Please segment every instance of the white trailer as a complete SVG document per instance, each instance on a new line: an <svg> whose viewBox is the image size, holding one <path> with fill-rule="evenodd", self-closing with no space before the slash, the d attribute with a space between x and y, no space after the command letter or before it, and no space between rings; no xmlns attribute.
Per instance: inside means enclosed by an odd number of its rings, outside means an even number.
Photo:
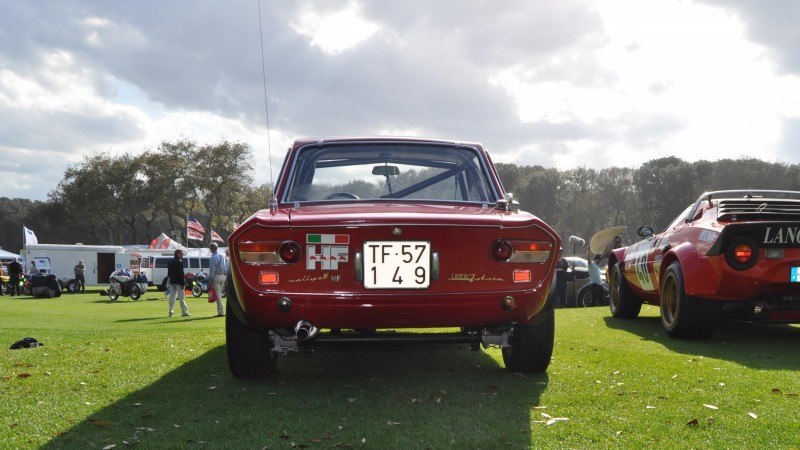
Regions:
<svg viewBox="0 0 800 450"><path fill-rule="evenodd" d="M109 284L109 274L122 268L130 268L130 256L122 246L94 245L77 244L73 245L49 244L27 244L24 251L25 261L32 261L38 257L50 257L50 272L56 275L61 282L65 285L74 278L74 266L82 259L86 267L85 276L87 285Z"/></svg>

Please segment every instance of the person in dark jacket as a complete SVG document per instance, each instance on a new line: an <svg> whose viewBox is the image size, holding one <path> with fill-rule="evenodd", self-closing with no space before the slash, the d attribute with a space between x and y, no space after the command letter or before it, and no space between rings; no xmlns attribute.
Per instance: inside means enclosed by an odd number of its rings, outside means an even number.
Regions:
<svg viewBox="0 0 800 450"><path fill-rule="evenodd" d="M19 263L18 258L14 258L14 260L9 264L8 269L9 273L10 295L20 295L20 278L24 270L21 264Z"/></svg>
<svg viewBox="0 0 800 450"><path fill-rule="evenodd" d="M173 317L173 309L176 298L180 301L182 316L190 316L187 305L185 301L185 284L183 260L183 251L179 249L175 250L174 257L168 264L167 269L170 287L169 300L169 307L168 316Z"/></svg>

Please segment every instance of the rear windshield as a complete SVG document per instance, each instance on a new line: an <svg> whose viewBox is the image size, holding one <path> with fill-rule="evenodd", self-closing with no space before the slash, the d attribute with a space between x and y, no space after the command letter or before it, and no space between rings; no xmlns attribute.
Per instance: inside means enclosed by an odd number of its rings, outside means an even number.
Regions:
<svg viewBox="0 0 800 450"><path fill-rule="evenodd" d="M432 144L362 143L346 145L310 146L301 149L292 165L292 176L282 202L382 200L423 200L469 202L496 202L497 195L490 182L486 168L478 152L471 147L452 147Z"/></svg>

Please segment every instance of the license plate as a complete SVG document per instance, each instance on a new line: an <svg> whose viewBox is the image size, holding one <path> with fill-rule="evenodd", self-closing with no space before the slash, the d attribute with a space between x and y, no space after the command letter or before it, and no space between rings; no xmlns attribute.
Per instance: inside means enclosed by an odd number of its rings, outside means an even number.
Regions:
<svg viewBox="0 0 800 450"><path fill-rule="evenodd" d="M790 277L790 282L797 283L795 282L800 282L800 267L793 267L791 268Z"/></svg>
<svg viewBox="0 0 800 450"><path fill-rule="evenodd" d="M364 267L364 288L369 289L424 289L430 286L430 241L373 241L363 243Z"/></svg>

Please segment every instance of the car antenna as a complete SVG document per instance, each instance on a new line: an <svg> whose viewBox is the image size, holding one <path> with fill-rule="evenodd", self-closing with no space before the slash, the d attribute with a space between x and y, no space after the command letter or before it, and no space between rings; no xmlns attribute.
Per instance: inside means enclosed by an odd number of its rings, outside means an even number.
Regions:
<svg viewBox="0 0 800 450"><path fill-rule="evenodd" d="M258 8L259 30L261 56L262 68L262 78L264 94L265 114L266 118L267 132L268 161L270 176L270 185L271 193L269 202L269 206L271 210L277 209L277 201L275 198L275 189L273 175L271 151L270 124L269 120L268 97L265 63L263 37L261 11L261 0L258 0Z"/></svg>

